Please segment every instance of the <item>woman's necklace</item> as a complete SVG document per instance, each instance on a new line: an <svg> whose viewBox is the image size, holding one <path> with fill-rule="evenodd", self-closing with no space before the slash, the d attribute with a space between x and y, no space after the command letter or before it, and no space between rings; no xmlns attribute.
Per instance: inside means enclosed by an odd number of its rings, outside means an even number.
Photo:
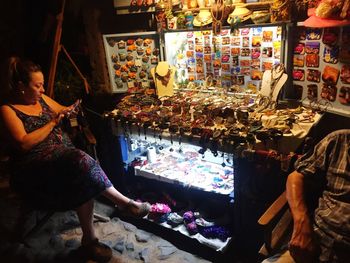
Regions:
<svg viewBox="0 0 350 263"><path fill-rule="evenodd" d="M167 72L164 76L159 75L157 71L158 64L155 69L155 75L156 79L160 81L161 82L163 86L167 86L170 80L171 76L172 70L169 64Z"/></svg>

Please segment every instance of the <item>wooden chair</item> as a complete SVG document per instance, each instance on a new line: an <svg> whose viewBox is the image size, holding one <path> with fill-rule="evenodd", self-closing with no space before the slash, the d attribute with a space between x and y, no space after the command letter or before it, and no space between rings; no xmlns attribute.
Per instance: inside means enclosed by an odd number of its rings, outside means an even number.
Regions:
<svg viewBox="0 0 350 263"><path fill-rule="evenodd" d="M282 245L287 243L292 229L292 217L288 205L286 197L286 192L284 191L272 204L264 213L258 220L258 224L263 227L264 235L264 242L263 246L259 249L259 254L265 258L273 255L281 249Z"/></svg>

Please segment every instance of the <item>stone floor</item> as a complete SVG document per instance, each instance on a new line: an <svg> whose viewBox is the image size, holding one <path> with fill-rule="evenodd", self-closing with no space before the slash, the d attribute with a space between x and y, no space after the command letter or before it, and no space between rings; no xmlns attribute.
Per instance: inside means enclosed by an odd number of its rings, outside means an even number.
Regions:
<svg viewBox="0 0 350 263"><path fill-rule="evenodd" d="M125 218L116 214L115 208L98 199L95 203L95 212L106 220L96 220L94 224L100 241L111 247L113 251L113 258L108 262L113 263L138 263L142 262L149 263L161 262L168 263L181 263L232 262L251 263L255 261L236 259L229 252L225 255L210 248L205 249L197 244L182 238L170 230L160 230L151 226L152 223L138 219ZM17 221L19 216L19 207L20 203L17 196L13 194L8 185L8 178L0 175L0 262L13 263L41 262L50 263L57 263L94 262L83 259L77 252L82 234L75 212L56 213L50 219L32 238L27 240L24 244L17 242L14 235ZM28 225L32 224L38 213L34 213L26 221ZM24 228L29 227L25 224Z"/></svg>

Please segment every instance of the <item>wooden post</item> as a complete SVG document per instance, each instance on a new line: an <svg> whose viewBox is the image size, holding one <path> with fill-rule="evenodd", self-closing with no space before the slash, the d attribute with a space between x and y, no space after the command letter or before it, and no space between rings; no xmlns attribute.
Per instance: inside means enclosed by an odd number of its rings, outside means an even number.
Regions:
<svg viewBox="0 0 350 263"><path fill-rule="evenodd" d="M71 57L67 51L62 44L61 46L60 44L60 49L62 49L69 60L77 72L80 77L83 81L84 82L84 86L86 94L89 94L90 90L90 87L87 81L87 80L81 72L76 64Z"/></svg>
<svg viewBox="0 0 350 263"><path fill-rule="evenodd" d="M66 0L62 0L62 3L61 12L57 15L56 20L57 18L57 23L55 37L53 45L53 50L51 60L49 73L47 90L46 92L49 97L54 98L54 83L56 71L58 56L60 49L60 45L62 30L62 26L64 14L65 4Z"/></svg>

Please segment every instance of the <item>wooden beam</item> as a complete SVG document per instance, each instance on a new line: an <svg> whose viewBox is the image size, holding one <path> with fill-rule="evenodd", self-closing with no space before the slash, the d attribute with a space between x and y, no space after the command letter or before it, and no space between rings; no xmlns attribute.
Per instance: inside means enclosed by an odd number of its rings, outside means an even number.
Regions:
<svg viewBox="0 0 350 263"><path fill-rule="evenodd" d="M60 49L60 44L62 32L62 26L64 14L65 4L66 0L62 0L61 12L56 16L57 23L56 28L55 37L54 39L53 48L51 60L49 73L48 80L48 84L47 88L46 93L49 97L54 98L54 83L56 71L58 56Z"/></svg>
<svg viewBox="0 0 350 263"><path fill-rule="evenodd" d="M71 57L67 51L62 44L61 46L60 44L60 47L64 52L67 57L77 72L80 77L83 81L85 89L86 94L89 94L90 90L90 87L87 80Z"/></svg>

